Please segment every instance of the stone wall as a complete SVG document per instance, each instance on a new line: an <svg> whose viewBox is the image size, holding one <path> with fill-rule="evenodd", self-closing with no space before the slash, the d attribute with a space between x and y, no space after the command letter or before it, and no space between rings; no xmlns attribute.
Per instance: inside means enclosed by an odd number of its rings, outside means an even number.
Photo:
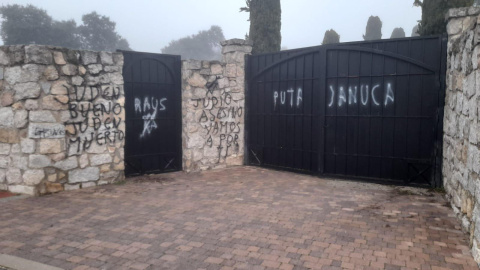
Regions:
<svg viewBox="0 0 480 270"><path fill-rule="evenodd" d="M463 229L470 234L470 240L472 247L472 251L476 261L480 264L480 127L479 117L480 97L480 8L475 7L450 10L447 16L448 22L447 28L449 37L447 63L447 83L444 128L444 148L443 173L445 190L455 212L461 220Z"/></svg>
<svg viewBox="0 0 480 270"><path fill-rule="evenodd" d="M13 192L35 195L80 188L117 181L124 178L123 149L125 127L123 81L122 73L123 55L119 53L76 51L53 47L32 45L28 46L10 46L0 47L0 190L9 190Z"/></svg>
<svg viewBox="0 0 480 270"><path fill-rule="evenodd" d="M222 42L223 62L189 60L182 63L182 95L183 127L183 166L185 171L196 171L234 166L243 164L244 148L244 119L245 111L244 107L245 91L244 69L245 65L245 55L251 53L252 47L250 43L243 40L236 39Z"/></svg>

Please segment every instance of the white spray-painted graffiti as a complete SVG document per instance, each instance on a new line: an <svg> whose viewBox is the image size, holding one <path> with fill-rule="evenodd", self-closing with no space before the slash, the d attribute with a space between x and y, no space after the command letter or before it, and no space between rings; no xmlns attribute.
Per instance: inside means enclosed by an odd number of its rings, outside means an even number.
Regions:
<svg viewBox="0 0 480 270"><path fill-rule="evenodd" d="M296 92L293 88L290 89L286 91L274 91L273 93L274 105L274 110L276 110L277 106L277 104L281 105L285 105L286 104L293 108L295 106L294 105L299 108L303 101L303 92L302 88L298 88Z"/></svg>
<svg viewBox="0 0 480 270"><path fill-rule="evenodd" d="M156 121L157 113L161 111L165 111L167 106L163 103L167 101L167 98L163 98L159 99L151 97L146 97L142 99L140 98L135 98L134 104L135 106L135 114L143 114L142 117L144 124L143 129L140 135L140 138L143 138L148 135L154 130L158 128Z"/></svg>
<svg viewBox="0 0 480 270"><path fill-rule="evenodd" d="M386 107L390 104L393 104L395 101L394 91L391 83L387 83L385 86L385 91L383 97L379 97L380 95L381 85L379 84L374 85L371 88L369 84L357 86L349 86L347 90L347 87L339 86L336 92L334 86L330 85L329 87L330 95L328 106L331 107L335 105L335 100L338 107L341 107L345 104L351 105L359 103L364 106L368 106L369 102L376 106L380 106L382 105Z"/></svg>

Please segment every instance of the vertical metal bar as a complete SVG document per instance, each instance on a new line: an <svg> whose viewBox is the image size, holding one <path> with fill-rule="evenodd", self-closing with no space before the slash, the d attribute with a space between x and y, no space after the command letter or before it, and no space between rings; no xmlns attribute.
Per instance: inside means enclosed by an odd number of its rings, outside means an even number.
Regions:
<svg viewBox="0 0 480 270"><path fill-rule="evenodd" d="M405 134L405 143L406 150L405 148L406 154L407 157L409 153L408 150L409 147L408 142L408 130L410 119L409 120L410 113L407 107L406 127ZM408 74L409 74L407 78L408 78L407 87L407 104L408 104L410 100L410 96L411 76L411 65L412 64L408 63ZM411 56L412 47L411 43L412 43L410 38L409 43L408 51L410 58ZM406 181L408 181L409 175L409 166L407 166L407 178L403 180Z"/></svg>
<svg viewBox="0 0 480 270"><path fill-rule="evenodd" d="M393 144L395 144L396 132L396 122L397 120L394 116L393 121ZM391 159L391 172L392 178L395 178L395 159ZM397 81L398 83L398 79L396 75L395 78L395 82L394 93L397 93L398 86ZM395 59L395 74L398 74L398 61L399 60ZM395 116L398 115L396 111L397 107L395 102L393 105L393 111L394 109L393 115ZM397 157L395 150L396 150L394 146L393 145L392 157ZM398 55L398 51L399 41L396 41L396 52Z"/></svg>
<svg viewBox="0 0 480 270"><path fill-rule="evenodd" d="M298 169L295 165L295 154L296 132L296 125L297 127L296 120L296 110L294 106L293 111L293 116L291 116L293 119L293 135L292 146L291 155L293 155L293 159L292 160L293 164L291 164L292 168L294 168ZM296 89L298 81L297 74L298 76L297 72L298 58L295 58L294 63L294 75L295 81L293 82L294 86L294 89ZM288 86L287 89L288 91ZM287 116L288 118L288 113Z"/></svg>
<svg viewBox="0 0 480 270"><path fill-rule="evenodd" d="M335 122L335 127L334 131L335 137L334 135L335 141L333 142L334 144L334 172L337 173L337 142L338 142L337 138L338 118L338 102L335 107L335 112L334 116ZM340 52L338 51L336 51L337 56L336 61L336 71L337 79L336 77L337 93L339 90L339 77L338 79L339 72L338 74L339 68L339 64Z"/></svg>
<svg viewBox="0 0 480 270"><path fill-rule="evenodd" d="M345 154L348 154L348 130L349 116L350 118L349 111L349 97L350 91L349 93L348 89L350 86L350 78L347 78L347 83L346 87L347 95L346 109L345 126ZM347 77L351 76L350 75L350 62L351 52L349 49L347 56ZM348 155L345 155L345 163L344 174L347 175L348 173L347 169L348 167Z"/></svg>
<svg viewBox="0 0 480 270"><path fill-rule="evenodd" d="M367 174L370 178L371 174L371 169L370 171L372 161L371 154L371 146L370 139L368 141L368 156L369 154L368 161ZM368 121L368 134L370 138L371 131L371 123L372 109L373 99L370 103L369 101L369 108L368 116L369 114ZM373 87L373 82L372 84L373 78L373 61L374 63L373 53L371 53L371 59L370 78L370 84L369 82L370 87L370 91L371 91ZM372 47L373 49L373 45L372 43Z"/></svg>
<svg viewBox="0 0 480 270"><path fill-rule="evenodd" d="M177 88L177 97L178 99L177 104L178 102L177 109L178 107L177 115L178 119L175 121L177 125L177 148L178 154L177 160L178 168L183 171L183 163L182 158L183 160L182 137L182 100L181 77L181 67L182 63L181 60L181 56L177 56L176 59L176 66L175 68L177 76L176 77L177 85L176 90Z"/></svg>
<svg viewBox="0 0 480 270"><path fill-rule="evenodd" d="M360 102L357 102L357 125L356 142L355 159L356 163L355 174L357 177L359 174L359 149L358 151L359 146L360 128L360 113L361 93L361 84L362 86L361 80L362 76L361 72L362 68L362 54L363 53L359 52L359 65L358 69L359 73L359 79L358 84L359 82L360 95L359 93L360 98Z"/></svg>
<svg viewBox="0 0 480 270"><path fill-rule="evenodd" d="M250 89L250 77L251 79L250 72L251 72L250 61L251 56L250 55L246 55L244 56L245 62L245 76L244 89L245 93L244 112L244 164L246 165L250 165L249 152L249 132L250 126L249 128L250 123L249 119Z"/></svg>
<svg viewBox="0 0 480 270"><path fill-rule="evenodd" d="M383 146L384 126L384 116L385 118L384 111L384 107L382 103L380 105L381 109L380 126L381 126L380 139L380 156L383 157ZM387 58L383 54L383 64L382 71L383 69L382 80L383 92L385 92L385 81L386 71L385 58ZM384 176L383 175L383 163L383 159L381 160L380 171L380 177ZM383 51L386 51L385 44L384 42L383 45Z"/></svg>
<svg viewBox="0 0 480 270"><path fill-rule="evenodd" d="M320 91L319 109L318 113L314 113L317 115L318 114L319 121L318 122L319 126L317 130L319 131L318 138L319 142L318 149L318 170L320 174L325 174L325 151L326 129L325 125L326 119L326 106L325 102L326 98L326 88L327 56L328 46L321 46L319 49L320 67L317 72L319 72L319 87L317 90L313 86L313 91ZM315 106L312 106L312 111L314 111ZM315 71L315 67L313 70ZM314 105L315 103L311 104ZM313 98L313 92L312 95Z"/></svg>

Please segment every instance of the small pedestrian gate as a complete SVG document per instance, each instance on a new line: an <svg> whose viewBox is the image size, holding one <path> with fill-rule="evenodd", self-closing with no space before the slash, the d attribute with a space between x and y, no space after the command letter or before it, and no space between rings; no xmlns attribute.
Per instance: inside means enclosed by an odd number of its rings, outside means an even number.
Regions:
<svg viewBox="0 0 480 270"><path fill-rule="evenodd" d="M335 176L396 180L408 182L424 180L435 186L441 186L442 125L443 117L446 52L446 38L435 37L383 40L368 42L346 43L286 51L277 53L251 56L247 58L246 154L247 164Z"/></svg>
<svg viewBox="0 0 480 270"><path fill-rule="evenodd" d="M136 175L150 173L158 173L182 170L181 128L181 60L179 56L166 55L123 51L125 61L123 70L125 85L126 130L125 163L125 175Z"/></svg>

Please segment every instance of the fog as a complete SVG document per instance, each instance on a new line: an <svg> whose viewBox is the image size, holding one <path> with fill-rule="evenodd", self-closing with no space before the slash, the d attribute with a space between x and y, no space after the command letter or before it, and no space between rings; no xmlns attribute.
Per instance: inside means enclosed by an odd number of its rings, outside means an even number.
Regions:
<svg viewBox="0 0 480 270"><path fill-rule="evenodd" d="M172 40L196 33L201 30L209 29L211 25L218 25L223 28L224 34L227 39L236 38L244 38L249 28L248 13L239 12L240 7L245 6L245 0L138 0L134 1L116 0L84 0L80 1L66 0L0 0L0 4L18 4L23 5L30 4L46 10L55 20L64 20L73 19L80 25L82 15L94 11L107 16L117 23L117 32L128 40L133 51L158 52ZM364 0L360 1L344 0L282 0L282 46L291 49L321 44L325 31L332 28L340 34L342 42L362 40L367 21L370 15L379 16L383 22L383 38L389 38L394 28L403 27L408 37L421 16L421 9L413 6L413 0Z"/></svg>

